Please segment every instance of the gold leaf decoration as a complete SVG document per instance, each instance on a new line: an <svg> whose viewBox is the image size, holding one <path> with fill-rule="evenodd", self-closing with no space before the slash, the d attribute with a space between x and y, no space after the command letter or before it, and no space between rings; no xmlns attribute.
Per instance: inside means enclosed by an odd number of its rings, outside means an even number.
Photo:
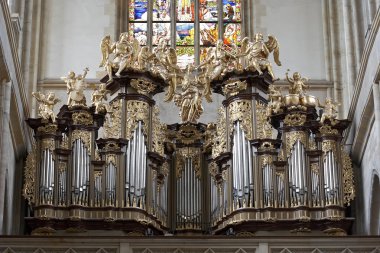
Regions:
<svg viewBox="0 0 380 253"><path fill-rule="evenodd" d="M291 152L290 152L292 148L298 139L305 147L306 145L306 133L305 133L301 131L291 131L293 132L289 132L285 133L286 137L286 153L287 157L289 157Z"/></svg>
<svg viewBox="0 0 380 253"><path fill-rule="evenodd" d="M42 126L38 127L37 131L40 133L45 134L56 134L56 132L58 128L58 126L54 124L49 124L45 126Z"/></svg>
<svg viewBox="0 0 380 253"><path fill-rule="evenodd" d="M324 125L319 128L319 132L324 136L333 135L338 135L339 133L337 129L332 129L331 126L327 125Z"/></svg>
<svg viewBox="0 0 380 253"><path fill-rule="evenodd" d="M29 205L31 205L36 202L35 201L35 186L36 166L36 161L37 151L36 144L34 143L31 151L28 155L26 160L24 173L25 179L23 190L23 194L24 198L28 200Z"/></svg>
<svg viewBox="0 0 380 253"><path fill-rule="evenodd" d="M166 129L166 124L161 123L159 119L159 110L157 106L154 106L153 110L152 125L152 151L157 153L162 156L164 156L164 147L165 139L166 133L165 135Z"/></svg>
<svg viewBox="0 0 380 253"><path fill-rule="evenodd" d="M80 139L82 140L85 146L88 150L90 153L91 151L91 132L82 130L77 130L77 129L72 132L72 143L76 141L74 140Z"/></svg>
<svg viewBox="0 0 380 253"><path fill-rule="evenodd" d="M131 86L136 89L139 94L147 95L152 92L156 89L156 85L152 83L145 80L139 79L132 79L131 82Z"/></svg>
<svg viewBox="0 0 380 253"><path fill-rule="evenodd" d="M233 126L236 121L240 121L241 123L242 129L244 132L248 140L250 140L253 138L252 133L252 117L251 119L252 112L252 108L251 101L249 100L237 100L239 101L234 101L230 103L228 107L230 120L230 131L229 135L233 134L232 133Z"/></svg>
<svg viewBox="0 0 380 253"><path fill-rule="evenodd" d="M355 197L355 193L354 176L351 158L350 157L348 153L344 150L342 145L341 150L342 157L343 163L343 182L344 202L345 204L350 205L350 203Z"/></svg>
<svg viewBox="0 0 380 253"><path fill-rule="evenodd" d="M117 100L110 104L108 111L108 116L105 121L104 128L104 137L107 138L120 138L121 136L121 118L122 100Z"/></svg>
<svg viewBox="0 0 380 253"><path fill-rule="evenodd" d="M144 125L143 126L143 131L146 136L147 134L149 118L149 104L146 102L141 101L129 100L126 105L127 107L127 111L126 120L127 118L126 127L126 139L130 140L132 136L133 132L137 127L139 121L142 121Z"/></svg>
<svg viewBox="0 0 380 253"><path fill-rule="evenodd" d="M284 120L284 124L290 126L303 126L306 121L306 115L304 114L296 113L292 113L294 114L290 114L286 115L285 119Z"/></svg>
<svg viewBox="0 0 380 253"><path fill-rule="evenodd" d="M272 137L272 134L273 128L269 122L268 123L267 111L267 107L264 103L257 101L256 102L256 113L257 119L256 123L257 133L257 137L261 139L270 138Z"/></svg>
<svg viewBox="0 0 380 253"><path fill-rule="evenodd" d="M83 112L77 112L73 113L72 117L74 125L92 125L93 123L93 118L91 114L85 111L81 111Z"/></svg>
<svg viewBox="0 0 380 253"><path fill-rule="evenodd" d="M218 156L222 153L227 152L227 140L226 119L226 114L224 108L225 107L220 107L218 111L218 117L216 125L216 134L214 142L214 145L212 149L212 158L216 158Z"/></svg>

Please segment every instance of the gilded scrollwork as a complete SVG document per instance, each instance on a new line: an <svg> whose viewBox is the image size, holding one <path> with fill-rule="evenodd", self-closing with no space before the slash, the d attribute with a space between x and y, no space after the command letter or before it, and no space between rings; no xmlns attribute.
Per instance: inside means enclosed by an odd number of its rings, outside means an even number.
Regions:
<svg viewBox="0 0 380 253"><path fill-rule="evenodd" d="M166 129L166 125L160 122L159 117L159 110L157 106L154 106L153 110L152 125L152 151L157 153L162 156L164 156L164 146L166 134L165 135Z"/></svg>
<svg viewBox="0 0 380 253"><path fill-rule="evenodd" d="M77 112L73 113L72 117L74 125L92 125L93 123L93 118L91 114L87 112L83 111L81 112Z"/></svg>
<svg viewBox="0 0 380 253"><path fill-rule="evenodd" d="M108 110L108 114L105 121L104 128L104 137L107 138L120 138L121 136L121 118L122 100L117 100L113 102L109 106Z"/></svg>
<svg viewBox="0 0 380 253"><path fill-rule="evenodd" d="M286 153L287 157L289 157L291 153L291 150L296 142L299 140L305 147L307 143L307 140L306 133L301 131L291 131L293 132L288 132L284 135L286 135Z"/></svg>
<svg viewBox="0 0 380 253"><path fill-rule="evenodd" d="M72 143L76 140L79 139L81 139L83 142L85 146L88 150L89 151L91 151L91 132L82 130L74 130L71 137Z"/></svg>
<svg viewBox="0 0 380 253"><path fill-rule="evenodd" d="M203 136L203 134L199 131L195 125L189 124L183 124L178 131L177 135L177 139L179 139L182 143L187 144L191 144L198 140L200 140Z"/></svg>
<svg viewBox="0 0 380 253"><path fill-rule="evenodd" d="M42 139L41 144L41 149L43 150L47 149L51 151L53 151L55 148L55 142L53 138L45 138L47 139Z"/></svg>
<svg viewBox="0 0 380 253"><path fill-rule="evenodd" d="M229 96L233 96L237 95L240 91L244 90L247 88L247 84L246 81L233 81L227 83L223 86L222 90L224 94L224 95Z"/></svg>
<svg viewBox="0 0 380 253"><path fill-rule="evenodd" d="M133 132L137 127L139 121L142 121L144 125L143 127L143 131L146 136L147 132L149 124L148 125L149 119L149 105L147 102L131 100L128 100L126 106L127 113L126 118L127 119L126 126L126 139L130 140L133 134Z"/></svg>
<svg viewBox="0 0 380 253"><path fill-rule="evenodd" d="M198 148L189 147L185 147L177 150L176 165L176 172L177 178L181 177L182 171L184 169L185 163L187 159L191 159L192 165L197 177L200 178L201 176L201 150Z"/></svg>
<svg viewBox="0 0 380 253"><path fill-rule="evenodd" d="M224 107L220 107L218 111L218 117L216 125L216 134L214 142L214 145L212 149L212 158L216 158L218 156L222 153L227 152L227 133L226 126L226 113L224 109Z"/></svg>
<svg viewBox="0 0 380 253"><path fill-rule="evenodd" d="M35 177L36 177L37 149L36 144L34 143L31 151L28 155L26 160L25 167L24 175L25 179L23 190L23 194L24 198L28 200L29 205L32 205L35 201Z"/></svg>
<svg viewBox="0 0 380 253"><path fill-rule="evenodd" d="M148 95L156 89L156 85L152 83L142 79L132 79L131 81L131 85L139 94Z"/></svg>
<svg viewBox="0 0 380 253"><path fill-rule="evenodd" d="M256 113L257 119L256 121L257 137L261 139L270 138L272 138L272 134L273 128L269 122L268 119L267 112L267 108L265 104L261 102L257 101L256 102Z"/></svg>
<svg viewBox="0 0 380 253"><path fill-rule="evenodd" d="M323 135L321 136L337 135L339 135L339 133L337 129L333 129L331 126L327 125L324 125L319 128L319 132Z"/></svg>
<svg viewBox="0 0 380 253"><path fill-rule="evenodd" d="M210 175L211 175L214 179L217 174L218 174L219 170L217 164L215 162L211 162L208 167Z"/></svg>
<svg viewBox="0 0 380 253"><path fill-rule="evenodd" d="M266 155L262 155L259 157L261 166L271 165L273 162L273 157L270 155L264 154Z"/></svg>
<svg viewBox="0 0 380 253"><path fill-rule="evenodd" d="M320 169L319 164L317 163L311 163L310 166L311 170L314 174L319 175Z"/></svg>
<svg viewBox="0 0 380 253"><path fill-rule="evenodd" d="M333 140L324 140L322 143L322 149L324 156L330 151L332 151L335 156L337 149L336 145L337 145L335 141Z"/></svg>
<svg viewBox="0 0 380 253"><path fill-rule="evenodd" d="M341 147L342 160L343 164L343 184L344 202L345 204L350 205L350 203L355 197L354 173L353 171L352 162L350 157L348 153Z"/></svg>
<svg viewBox="0 0 380 253"><path fill-rule="evenodd" d="M288 125L289 126L301 126L305 124L306 120L306 115L304 114L296 113L292 113L294 114L290 114L286 115L285 119L284 120L284 124Z"/></svg>
<svg viewBox="0 0 380 253"><path fill-rule="evenodd" d="M117 159L115 154L107 154L106 157L106 163L108 164L112 163L115 167L117 163L116 164Z"/></svg>
<svg viewBox="0 0 380 253"><path fill-rule="evenodd" d="M41 134L56 134L56 132L58 128L58 126L54 124L49 124L45 126L41 126L37 128L37 132Z"/></svg>
<svg viewBox="0 0 380 253"><path fill-rule="evenodd" d="M233 134L232 133L233 126L236 121L240 121L241 123L242 129L249 141L253 138L252 131L252 105L250 100L237 100L239 101L234 101L230 103L228 107L230 120L230 131L229 135Z"/></svg>

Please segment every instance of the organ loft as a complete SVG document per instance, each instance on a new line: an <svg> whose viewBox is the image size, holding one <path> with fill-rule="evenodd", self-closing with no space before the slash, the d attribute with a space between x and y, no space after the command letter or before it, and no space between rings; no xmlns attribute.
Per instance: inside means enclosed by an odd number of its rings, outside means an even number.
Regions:
<svg viewBox="0 0 380 253"><path fill-rule="evenodd" d="M200 65L188 64L184 69L178 66L176 51L163 40L153 50L147 46L142 46L126 33L122 33L116 42L108 35L101 42L100 65L107 73L93 92L91 101L86 101L84 91L94 86L86 82L87 67L81 75L72 71L64 78L67 88L67 101L55 116L54 107L59 101L54 94L33 93L39 104L39 118L31 118L26 121L34 132L35 143L27 158L23 194L29 205L26 221L28 232L33 235L59 235L71 232L88 234L106 231L122 235L197 235L204 234L238 236L261 235L268 231L281 235L305 234L316 235L347 235L354 219L346 216L346 209L355 196L353 172L350 158L341 144L342 136L350 121L337 118L337 102L328 98L323 102L307 92L307 80L300 73L286 74L289 90L284 92L278 88L272 62L281 66L279 43L275 37L256 34L253 41L245 37L239 46L226 46L221 40L208 50ZM170 126L159 121L159 111L153 96L165 91L164 101L177 105L181 121ZM215 93L225 97L215 122L204 124L198 120L204 111L202 101L211 102Z"/></svg>

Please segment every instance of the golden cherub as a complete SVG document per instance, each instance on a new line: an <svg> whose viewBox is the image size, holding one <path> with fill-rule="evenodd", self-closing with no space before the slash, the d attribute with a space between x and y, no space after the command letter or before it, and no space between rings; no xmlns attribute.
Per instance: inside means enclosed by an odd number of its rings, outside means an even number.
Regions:
<svg viewBox="0 0 380 253"><path fill-rule="evenodd" d="M109 92L110 91L106 89L106 84L102 83L99 86L99 88L94 90L94 91L92 94L92 105L96 106L95 107L95 112L98 113L105 113L106 111L106 106L103 102L103 100L107 101L107 95Z"/></svg>
<svg viewBox="0 0 380 253"><path fill-rule="evenodd" d="M300 73L298 72L294 72L293 74L293 78L290 78L288 74L288 72L286 72L286 78L289 83L290 83L289 90L289 94L297 94L301 96L305 95L306 93L305 89L309 87L309 86L304 83L309 79L301 77Z"/></svg>
<svg viewBox="0 0 380 253"><path fill-rule="evenodd" d="M327 119L330 120L331 124L334 125L337 123L336 118L337 120L338 112L338 106L341 104L337 103L334 103L331 98L326 98L324 106L320 105L319 106L324 109L323 113L320 120L320 123L323 124Z"/></svg>
<svg viewBox="0 0 380 253"><path fill-rule="evenodd" d="M280 89L276 89L274 85L272 84L270 85L269 86L269 99L270 101L268 107L268 115L271 115L272 111L275 113L279 113L281 111L282 101L282 95L280 91Z"/></svg>
<svg viewBox="0 0 380 253"><path fill-rule="evenodd" d="M55 104L56 104L61 101L59 100L61 99L56 98L54 93L50 92L46 95L45 95L40 92L32 92L32 95L39 103L38 115L44 119L48 121L51 117L53 123L56 122L56 116L53 111Z"/></svg>

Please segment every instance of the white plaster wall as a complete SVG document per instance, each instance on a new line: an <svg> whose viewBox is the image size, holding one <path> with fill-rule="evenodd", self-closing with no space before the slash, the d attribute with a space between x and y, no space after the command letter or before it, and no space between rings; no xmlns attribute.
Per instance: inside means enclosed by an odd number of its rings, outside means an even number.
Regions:
<svg viewBox="0 0 380 253"><path fill-rule="evenodd" d="M298 71L305 76L312 79L322 80L326 80L323 31L322 6L322 1L310 0L254 0L253 8L254 26L254 33L261 32L265 36L270 34L276 36L280 44L280 59L282 63L281 67L274 66L275 75L279 78L284 79L287 68L293 71Z"/></svg>
<svg viewBox="0 0 380 253"><path fill-rule="evenodd" d="M43 1L44 5L43 12L43 30L41 36L41 55L39 80L61 77L66 75L68 71L72 70L80 74L85 67L89 67L90 71L87 76L89 78L95 78L101 58L101 54L99 46L101 39L106 35L114 36L116 15L115 0L72 0L68 1L56 0L51 0L47 1Z"/></svg>

